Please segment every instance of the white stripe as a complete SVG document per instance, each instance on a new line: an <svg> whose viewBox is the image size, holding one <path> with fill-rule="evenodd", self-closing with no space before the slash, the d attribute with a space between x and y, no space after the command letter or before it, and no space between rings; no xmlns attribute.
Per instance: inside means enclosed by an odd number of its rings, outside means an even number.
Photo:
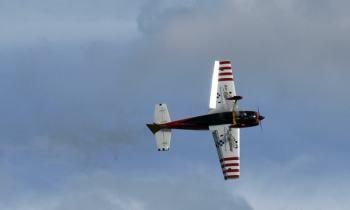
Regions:
<svg viewBox="0 0 350 210"><path fill-rule="evenodd" d="M233 79L232 75L222 75L224 76L219 76L219 79L227 79L225 78L229 79Z"/></svg>
<svg viewBox="0 0 350 210"><path fill-rule="evenodd" d="M226 69L222 70L219 70L218 74L219 73L232 73L232 69Z"/></svg>
<svg viewBox="0 0 350 210"><path fill-rule="evenodd" d="M240 172L228 172L223 174L226 176L237 175L240 175Z"/></svg>
<svg viewBox="0 0 350 210"><path fill-rule="evenodd" d="M220 67L232 67L231 64L220 64Z"/></svg>
<svg viewBox="0 0 350 210"><path fill-rule="evenodd" d="M225 164L236 163L240 163L240 160L225 160L220 164Z"/></svg>
<svg viewBox="0 0 350 210"><path fill-rule="evenodd" d="M227 166L223 167L223 170L232 169L240 169L240 166Z"/></svg>

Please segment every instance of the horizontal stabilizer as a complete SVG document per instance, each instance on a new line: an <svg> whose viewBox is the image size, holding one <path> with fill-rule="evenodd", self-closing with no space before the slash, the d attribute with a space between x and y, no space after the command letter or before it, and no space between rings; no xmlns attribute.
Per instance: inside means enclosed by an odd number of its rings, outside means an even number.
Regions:
<svg viewBox="0 0 350 210"><path fill-rule="evenodd" d="M158 151L168 151L170 148L171 134L171 130L169 129L162 129L156 133L155 134L157 147Z"/></svg>
<svg viewBox="0 0 350 210"><path fill-rule="evenodd" d="M159 103L161 104L156 104L155 107L154 118L154 122L157 124L161 124L166 123L171 121L170 118L170 117L167 106L166 104Z"/></svg>
<svg viewBox="0 0 350 210"><path fill-rule="evenodd" d="M169 113L166 104L156 104L155 107L154 119L154 123L152 124L147 124L147 126L152 132L155 136L157 149L160 151L165 151L169 150L170 146L171 136L171 131L170 129L162 128L161 124L167 123L171 121Z"/></svg>

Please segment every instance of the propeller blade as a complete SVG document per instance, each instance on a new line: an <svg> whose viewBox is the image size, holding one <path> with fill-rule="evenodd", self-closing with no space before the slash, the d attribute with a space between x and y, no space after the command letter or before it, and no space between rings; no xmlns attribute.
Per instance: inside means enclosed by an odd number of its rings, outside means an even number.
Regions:
<svg viewBox="0 0 350 210"><path fill-rule="evenodd" d="M259 119L259 125L261 130L262 133L263 131L262 120ZM261 114L260 116L260 110L258 105L258 115L260 119ZM263 117L263 116L262 115L262 117Z"/></svg>

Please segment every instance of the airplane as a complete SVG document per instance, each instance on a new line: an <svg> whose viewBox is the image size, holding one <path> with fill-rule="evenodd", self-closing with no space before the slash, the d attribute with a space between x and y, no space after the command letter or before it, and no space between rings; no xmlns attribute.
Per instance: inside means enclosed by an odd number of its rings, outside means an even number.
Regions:
<svg viewBox="0 0 350 210"><path fill-rule="evenodd" d="M265 117L261 115L259 111L245 111L239 110L237 102L244 98L236 94L235 84L233 75L231 62L227 60L216 60L214 66L209 107L209 114L179 120L171 121L166 103L155 104L154 123L146 125L155 136L158 151L167 151L170 149L171 133L172 129L199 130L207 130L211 131L213 136L224 178L225 180L232 179L238 179L240 176L240 128L252 127L260 124Z"/></svg>

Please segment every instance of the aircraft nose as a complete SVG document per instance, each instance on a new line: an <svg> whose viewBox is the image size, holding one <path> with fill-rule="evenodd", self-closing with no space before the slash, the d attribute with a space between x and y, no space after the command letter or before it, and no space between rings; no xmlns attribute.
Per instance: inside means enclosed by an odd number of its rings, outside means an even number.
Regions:
<svg viewBox="0 0 350 210"><path fill-rule="evenodd" d="M260 121L264 119L265 119L265 117L260 115L259 118Z"/></svg>

